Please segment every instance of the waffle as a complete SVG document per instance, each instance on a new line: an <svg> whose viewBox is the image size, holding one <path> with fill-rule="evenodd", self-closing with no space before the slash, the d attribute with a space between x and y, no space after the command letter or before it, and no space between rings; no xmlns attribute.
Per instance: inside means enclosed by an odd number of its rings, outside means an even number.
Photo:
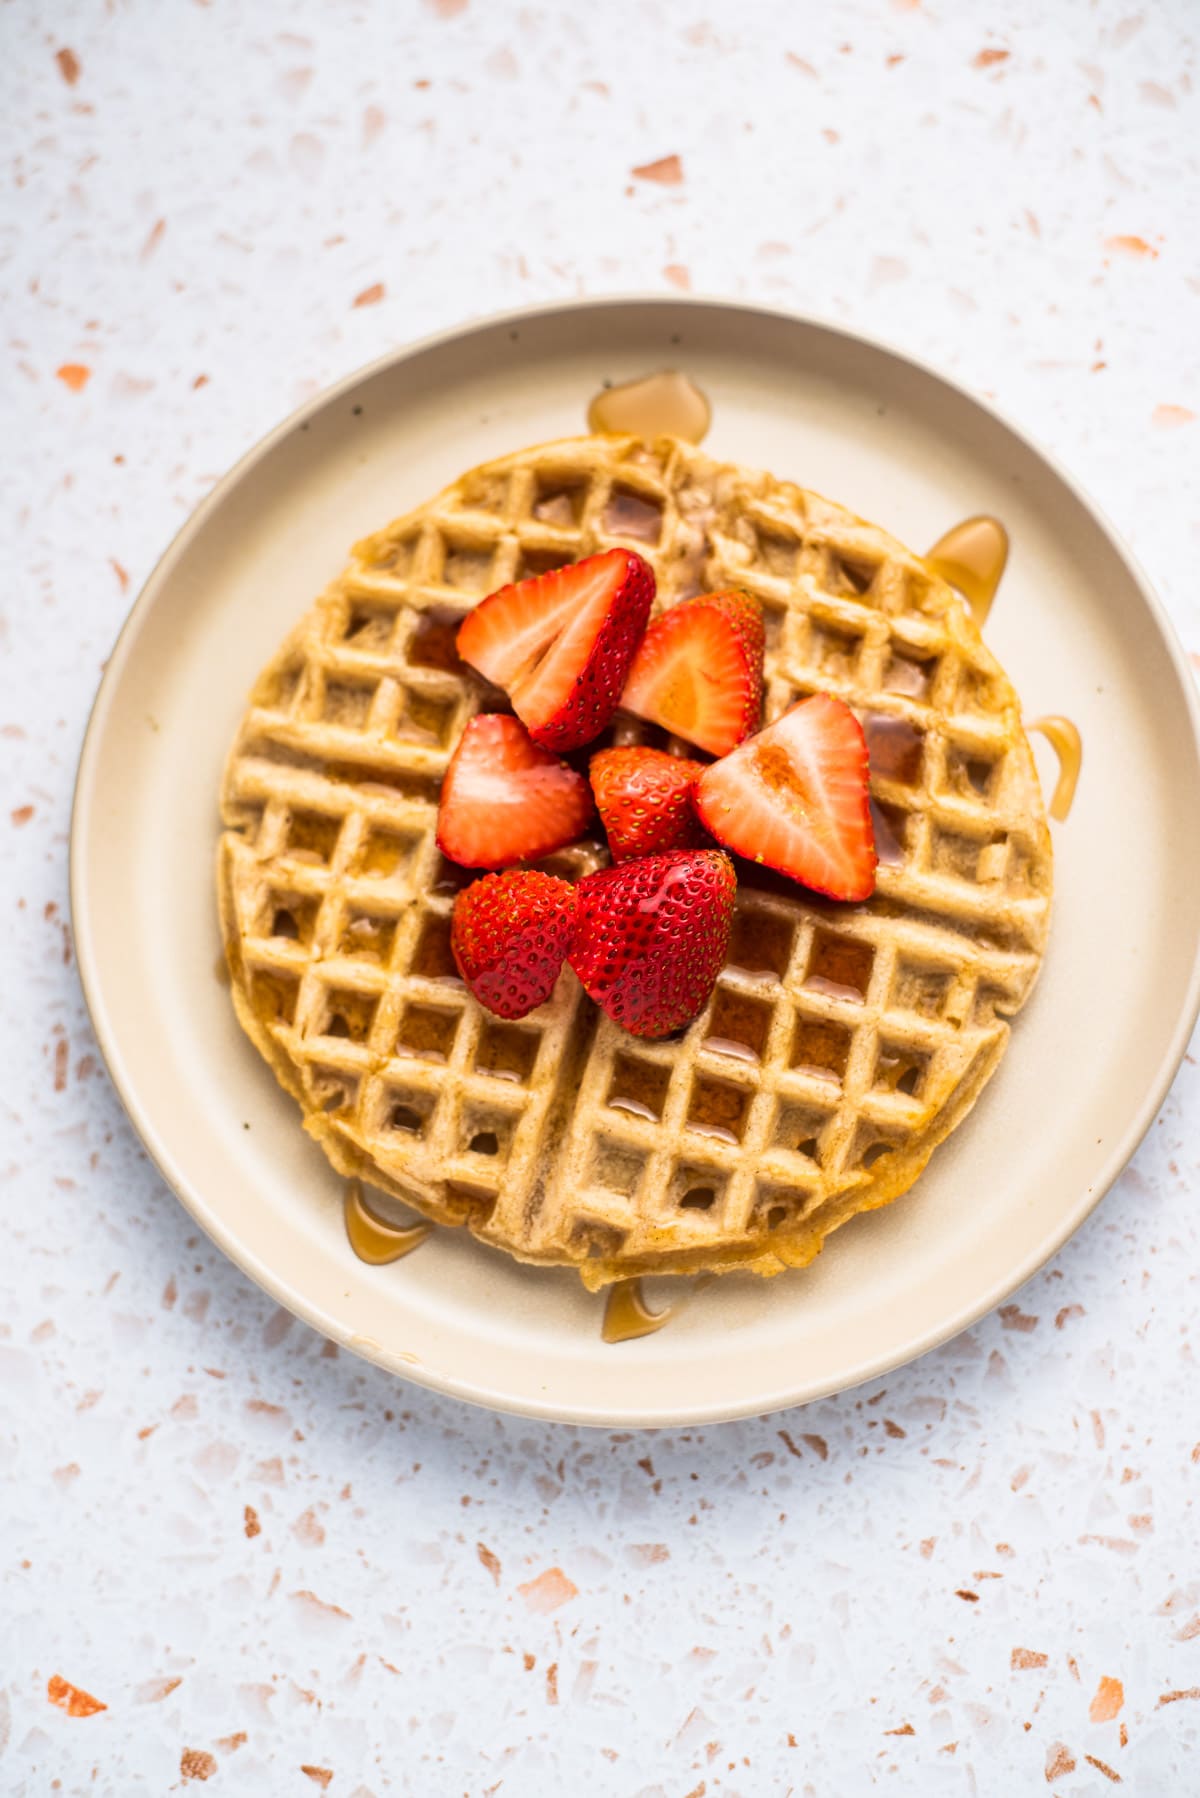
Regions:
<svg viewBox="0 0 1200 1798"><path fill-rule="evenodd" d="M219 871L221 916L237 1014L333 1164L525 1261L575 1266L589 1288L635 1273L752 1270L765 1274L809 1262L833 1228L905 1191L990 1078L1039 969L1048 926L1053 869L1040 789L1014 692L957 595L892 537L813 492L708 457L678 440L590 436L538 446L485 465L357 547L347 570L319 599L258 680L224 774ZM565 969L549 1002L518 1024L485 1013L458 980L448 944L454 895L474 876L442 860L434 839L439 782L467 717L505 704L453 651L457 620L487 592L621 542L635 547L655 565L660 608L695 592L737 585L762 600L767 628L765 719L819 689L842 696L865 721L880 864L876 895L862 906L826 904L780 876L742 864L729 958L706 1010L676 1039L634 1040L605 1017ZM602 843L584 842L540 865L574 879L606 861ZM666 743L655 728L622 716L604 741Z"/></svg>

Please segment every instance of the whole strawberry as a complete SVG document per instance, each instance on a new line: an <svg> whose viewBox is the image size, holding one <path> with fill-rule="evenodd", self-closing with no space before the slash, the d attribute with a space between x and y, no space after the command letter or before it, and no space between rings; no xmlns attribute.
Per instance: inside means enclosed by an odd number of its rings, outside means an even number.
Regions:
<svg viewBox="0 0 1200 1798"><path fill-rule="evenodd" d="M576 919L568 960L589 995L622 1027L640 1037L662 1037L686 1025L705 1005L726 957L736 885L733 863L719 849L674 852L635 859L585 877L576 887Z"/></svg>
<svg viewBox="0 0 1200 1798"><path fill-rule="evenodd" d="M647 747L617 747L600 751L590 759L589 777L614 862L684 848L698 847L708 840L692 808L692 789L703 773L706 765Z"/></svg>
<svg viewBox="0 0 1200 1798"><path fill-rule="evenodd" d="M523 1017L549 999L569 947L576 907L576 891L568 882L537 871L516 870L485 876L462 891L455 902L451 932L451 949L463 980L480 1003L497 1015L511 1020Z"/></svg>

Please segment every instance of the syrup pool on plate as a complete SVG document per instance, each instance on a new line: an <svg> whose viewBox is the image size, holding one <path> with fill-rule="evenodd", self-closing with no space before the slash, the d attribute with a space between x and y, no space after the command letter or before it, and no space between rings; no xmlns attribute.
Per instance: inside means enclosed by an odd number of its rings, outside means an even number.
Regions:
<svg viewBox="0 0 1200 1798"><path fill-rule="evenodd" d="M1082 742L1078 727L1068 718L1061 715L1047 715L1030 723L1027 728L1041 733L1052 744L1059 761L1059 777L1049 804L1050 816L1061 823L1068 817L1073 802L1082 764Z"/></svg>
<svg viewBox="0 0 1200 1798"><path fill-rule="evenodd" d="M372 1266L386 1265L408 1255L421 1245L431 1233L433 1225L426 1221L403 1225L389 1222L367 1205L359 1179L350 1179L344 1188L343 1215L347 1237L354 1252L363 1261Z"/></svg>
<svg viewBox="0 0 1200 1798"><path fill-rule="evenodd" d="M924 560L931 569L959 591L967 601L976 623L982 628L988 616L1007 563L1009 548L1008 534L1003 524L991 515L977 515L964 520L945 533L925 555Z"/></svg>
<svg viewBox="0 0 1200 1798"><path fill-rule="evenodd" d="M650 439L666 434L698 445L707 434L711 423L711 406L707 397L688 377L675 370L665 370L615 386L605 386L591 399L587 414L588 430L597 434L635 435Z"/></svg>
<svg viewBox="0 0 1200 1798"><path fill-rule="evenodd" d="M676 1307L669 1306L659 1313L652 1313L645 1304L640 1279L632 1278L619 1281L610 1288L607 1296L601 1334L605 1343L618 1343L637 1339L654 1333L664 1327L674 1314Z"/></svg>

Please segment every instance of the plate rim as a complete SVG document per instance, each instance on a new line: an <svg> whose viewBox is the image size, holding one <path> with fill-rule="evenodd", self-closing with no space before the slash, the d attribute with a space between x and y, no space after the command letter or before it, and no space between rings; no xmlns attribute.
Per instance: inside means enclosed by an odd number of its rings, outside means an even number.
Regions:
<svg viewBox="0 0 1200 1798"><path fill-rule="evenodd" d="M1102 507L1053 453L991 401L889 339L811 311L701 294L675 295L638 291L560 299L470 317L392 348L310 395L242 453L186 518L158 556L119 628L87 716L72 793L68 856L68 893L77 972L93 1032L121 1106L164 1183L218 1248L273 1299L316 1331L384 1370L433 1391L494 1411L591 1427L655 1428L717 1423L776 1412L846 1392L920 1358L984 1317L1023 1285L1063 1247L1107 1194L1147 1134L1177 1074L1200 1011L1200 930L1195 935L1173 1029L1131 1121L1105 1157L1092 1190L1085 1190L1022 1261L896 1352L874 1353L835 1383L810 1388L794 1380L788 1391L752 1396L740 1404L628 1411L602 1407L580 1410L491 1390L483 1380L468 1381L404 1362L329 1313L242 1245L179 1166L143 1107L106 1010L90 926L85 848L103 738L126 665L167 577L210 517L249 472L294 431L347 393L402 363L482 332L563 315L605 314L632 307L769 319L828 333L886 356L977 409L1043 462L1088 515L1135 584L1167 653L1190 727L1192 751L1200 774L1200 694L1172 620L1138 558Z"/></svg>

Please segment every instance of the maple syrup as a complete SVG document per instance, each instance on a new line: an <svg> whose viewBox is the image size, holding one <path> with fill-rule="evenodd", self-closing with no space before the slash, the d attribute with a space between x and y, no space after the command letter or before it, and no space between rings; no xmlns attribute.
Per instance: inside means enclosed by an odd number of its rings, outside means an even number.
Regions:
<svg viewBox="0 0 1200 1798"><path fill-rule="evenodd" d="M714 999L709 1034L703 1043L707 1049L755 1063L761 1062L771 1024L772 1014L770 1006L745 997L721 985Z"/></svg>
<svg viewBox="0 0 1200 1798"><path fill-rule="evenodd" d="M736 1145L740 1139L747 1102L744 1089L719 1081L697 1080L694 1087L687 1122L687 1128L694 1133Z"/></svg>
<svg viewBox="0 0 1200 1798"><path fill-rule="evenodd" d="M609 1107L652 1122L661 1119L670 1077L669 1069L633 1057L618 1055L615 1059L612 1079L605 1102Z"/></svg>
<svg viewBox="0 0 1200 1798"><path fill-rule="evenodd" d="M609 1289L601 1331L602 1339L607 1343L616 1343L632 1340L655 1333L686 1310L694 1298L712 1284L716 1276L706 1272L692 1280L678 1299L658 1312L651 1312L645 1302L640 1278L634 1277L619 1281Z"/></svg>
<svg viewBox="0 0 1200 1798"><path fill-rule="evenodd" d="M915 786L920 779L924 747L924 735L906 720L877 713L868 713L863 721L871 770L873 774L905 786Z"/></svg>
<svg viewBox="0 0 1200 1798"><path fill-rule="evenodd" d="M931 570L959 591L966 600L977 625L982 628L987 619L1007 563L1009 548L1008 533L999 520L988 515L976 515L960 522L941 537L925 555L924 560Z"/></svg>
<svg viewBox="0 0 1200 1798"><path fill-rule="evenodd" d="M602 516L602 527L611 535L653 545L658 542L662 532L662 511L661 506L626 489L613 489Z"/></svg>
<svg viewBox="0 0 1200 1798"><path fill-rule="evenodd" d="M1049 715L1032 722L1027 728L1038 731L1050 742L1059 760L1059 777L1049 804L1050 816L1060 822L1065 821L1071 809L1081 769L1082 757L1082 743L1079 730L1071 720L1061 715Z"/></svg>
<svg viewBox="0 0 1200 1798"><path fill-rule="evenodd" d="M364 878L386 880L393 879L406 863L411 845L403 839L393 833L381 830L372 830L361 848L355 870L356 875Z"/></svg>
<svg viewBox="0 0 1200 1798"><path fill-rule="evenodd" d="M886 668L883 681L884 690L903 694L921 700L926 697L931 683L931 663L919 661L909 657L893 654Z"/></svg>
<svg viewBox="0 0 1200 1798"><path fill-rule="evenodd" d="M831 998L861 1004L865 1002L875 955L872 945L824 932L817 932L804 981L805 989L819 992Z"/></svg>
<svg viewBox="0 0 1200 1798"><path fill-rule="evenodd" d="M463 665L457 651L457 635L464 616L463 612L440 606L432 606L423 611L408 642L406 654L410 665L445 671L462 671Z"/></svg>
<svg viewBox="0 0 1200 1798"><path fill-rule="evenodd" d="M827 1081L840 1082L845 1073L849 1053L850 1031L836 1023L801 1017L797 1019L791 1059L791 1066L798 1071Z"/></svg>
<svg viewBox="0 0 1200 1798"><path fill-rule="evenodd" d="M645 1304L640 1279L636 1277L619 1281L610 1288L606 1301L601 1333L603 1341L611 1344L634 1340L653 1334L664 1327L676 1313L677 1306L671 1305L658 1313L651 1312Z"/></svg>
<svg viewBox="0 0 1200 1798"><path fill-rule="evenodd" d="M591 399L587 414L588 431L599 434L635 435L649 440L661 435L674 436L698 445L707 434L711 423L711 407L707 396L686 376L675 370L666 370L616 386L604 387Z"/></svg>
<svg viewBox="0 0 1200 1798"><path fill-rule="evenodd" d="M451 947L451 918L430 912L425 918L413 957L412 970L414 975L460 988L463 984Z"/></svg>
<svg viewBox="0 0 1200 1798"><path fill-rule="evenodd" d="M787 971L790 960L793 936L792 926L786 920L754 911L735 912L726 966L749 980L767 983L782 979Z"/></svg>
<svg viewBox="0 0 1200 1798"><path fill-rule="evenodd" d="M409 1254L419 1247L432 1232L433 1225L425 1221L403 1226L388 1222L370 1209L365 1200L361 1182L356 1178L346 1181L343 1204L343 1214L347 1237L354 1252L359 1259L372 1266L387 1265Z"/></svg>
<svg viewBox="0 0 1200 1798"><path fill-rule="evenodd" d="M893 822L897 815L884 808L873 797L869 802L878 862L882 866L898 865L905 859L902 841Z"/></svg>

